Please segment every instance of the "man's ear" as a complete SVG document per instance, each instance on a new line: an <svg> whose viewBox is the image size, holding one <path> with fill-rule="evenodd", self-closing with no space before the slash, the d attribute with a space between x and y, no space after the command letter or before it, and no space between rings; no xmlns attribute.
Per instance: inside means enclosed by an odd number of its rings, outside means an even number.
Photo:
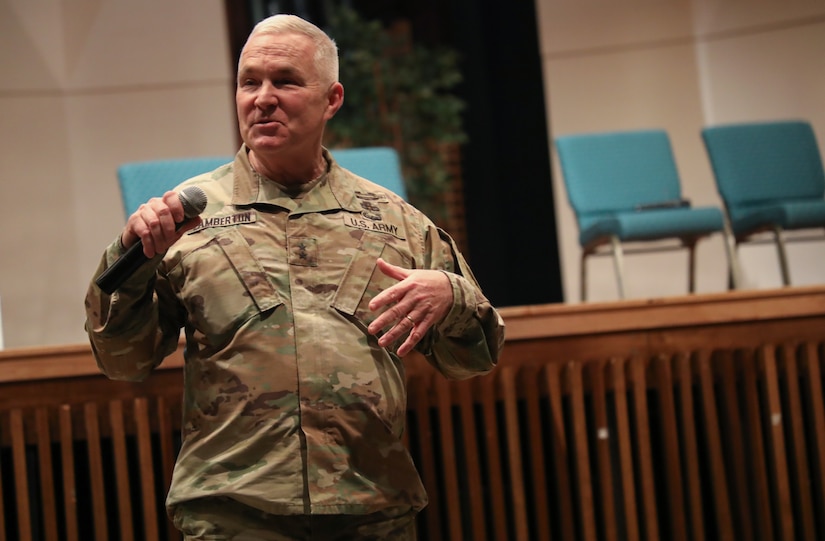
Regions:
<svg viewBox="0 0 825 541"><path fill-rule="evenodd" d="M337 112L343 104L344 100L344 90L343 85L339 82L335 82L330 86L327 97L328 102L326 118L331 119Z"/></svg>

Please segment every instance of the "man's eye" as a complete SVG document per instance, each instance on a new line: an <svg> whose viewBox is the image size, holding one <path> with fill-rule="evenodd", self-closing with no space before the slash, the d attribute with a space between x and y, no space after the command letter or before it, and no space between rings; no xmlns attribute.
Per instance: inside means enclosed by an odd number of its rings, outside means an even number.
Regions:
<svg viewBox="0 0 825 541"><path fill-rule="evenodd" d="M246 87L255 86L259 83L255 80L250 79L246 79L241 81L241 86Z"/></svg>

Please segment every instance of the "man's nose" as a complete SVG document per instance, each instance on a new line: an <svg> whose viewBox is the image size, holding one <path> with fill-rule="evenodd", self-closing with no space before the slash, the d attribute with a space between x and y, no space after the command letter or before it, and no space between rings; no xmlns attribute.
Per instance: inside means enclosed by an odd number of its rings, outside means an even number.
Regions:
<svg viewBox="0 0 825 541"><path fill-rule="evenodd" d="M270 108L277 106L278 100L276 88L271 82L266 81L261 84L258 90L255 101L256 106L262 109Z"/></svg>

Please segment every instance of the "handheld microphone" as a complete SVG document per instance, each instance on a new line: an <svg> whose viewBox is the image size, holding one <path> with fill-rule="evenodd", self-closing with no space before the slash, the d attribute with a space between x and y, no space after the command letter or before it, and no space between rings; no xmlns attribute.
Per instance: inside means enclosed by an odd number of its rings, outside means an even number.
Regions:
<svg viewBox="0 0 825 541"><path fill-rule="evenodd" d="M110 295L116 290L141 266L149 260L143 252L143 243L139 240L130 247L125 253L99 275L95 282L101 290ZM176 224L176 230L189 220L198 216L205 209L207 202L206 196L202 189L196 186L190 186L181 191L178 195L180 201L184 209L184 221Z"/></svg>

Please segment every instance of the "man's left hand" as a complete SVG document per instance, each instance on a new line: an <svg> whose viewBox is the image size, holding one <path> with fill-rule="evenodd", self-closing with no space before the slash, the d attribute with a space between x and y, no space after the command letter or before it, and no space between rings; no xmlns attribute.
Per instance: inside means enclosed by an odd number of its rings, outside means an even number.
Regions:
<svg viewBox="0 0 825 541"><path fill-rule="evenodd" d="M371 334L376 334L385 327L393 325L378 341L379 345L386 347L409 332L406 339L397 350L398 356L403 356L410 352L432 326L438 324L447 314L453 303L452 289L449 279L443 272L436 270L410 270L393 265L380 258L376 261L380 271L390 277L400 281L378 294L369 304L369 308L374 311L386 306L389 308L373 321L368 329Z"/></svg>

